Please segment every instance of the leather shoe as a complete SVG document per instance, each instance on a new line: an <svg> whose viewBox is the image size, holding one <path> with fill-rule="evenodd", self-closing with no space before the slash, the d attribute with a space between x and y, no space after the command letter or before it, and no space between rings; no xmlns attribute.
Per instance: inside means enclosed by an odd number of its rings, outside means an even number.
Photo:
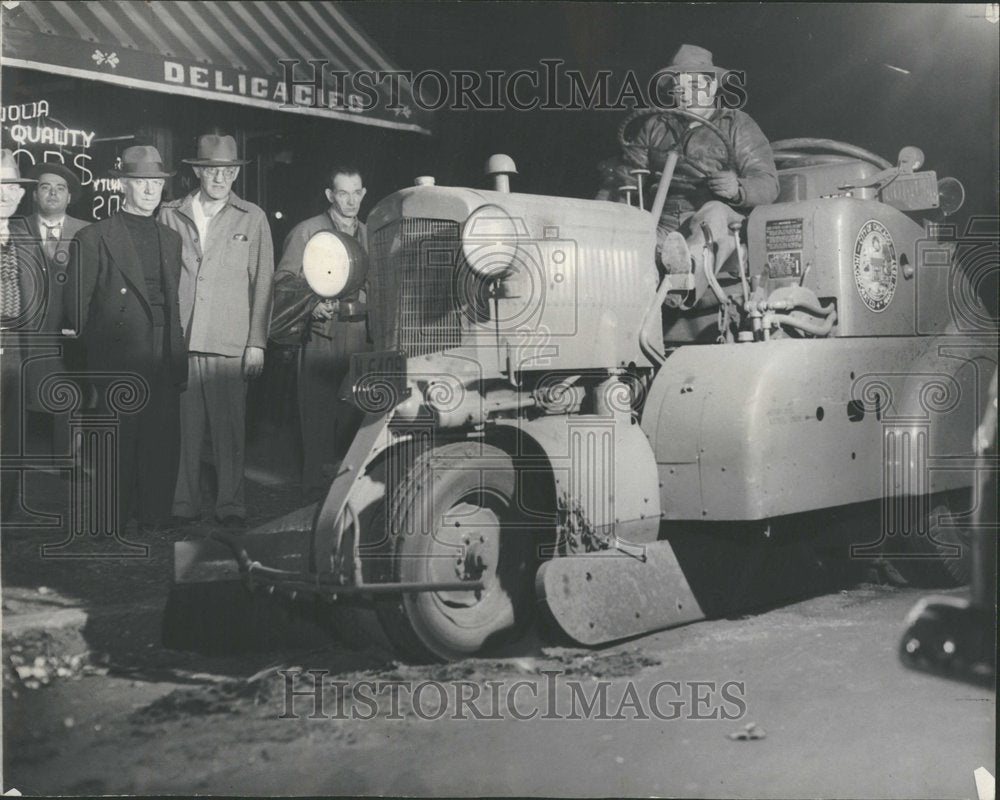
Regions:
<svg viewBox="0 0 1000 800"><path fill-rule="evenodd" d="M218 521L222 527L231 530L243 530L246 526L245 519L235 515L228 515Z"/></svg>

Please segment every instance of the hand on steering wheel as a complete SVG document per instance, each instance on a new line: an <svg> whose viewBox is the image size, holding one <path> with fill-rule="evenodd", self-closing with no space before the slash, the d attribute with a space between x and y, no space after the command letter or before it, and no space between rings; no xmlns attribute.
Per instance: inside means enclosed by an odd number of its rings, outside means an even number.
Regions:
<svg viewBox="0 0 1000 800"><path fill-rule="evenodd" d="M624 136L629 125L636 120L647 116L660 115L664 116L673 115L697 122L715 134L725 146L727 156L725 165L727 169L709 176L704 169L688 158L681 162L682 157L676 150L668 152L668 157L654 201L652 211L657 220L664 207L667 194L671 185L689 189L694 185L686 174L679 176L681 180L673 181L675 168L679 167L685 172L694 171L709 179L710 183L714 180L719 189L711 189L721 197L725 196L721 192L731 193L732 189L731 182L736 179L736 160L734 148L725 133L715 124L686 109L676 109L645 109L631 113L620 125L618 131L618 141L624 149L636 145ZM738 181L733 199L739 196Z"/></svg>
<svg viewBox="0 0 1000 800"><path fill-rule="evenodd" d="M677 116L700 124L717 136L726 148L726 156L725 169L720 172L710 173L696 161L678 153L675 169L677 174L672 174L670 183L672 187L690 190L707 178L709 182L709 188L720 197L727 199L737 199L739 195L738 181L735 188L731 185L736 179L736 158L733 146L726 134L714 123L686 109L677 108L673 109L644 109L631 113L618 127L618 142L624 149L636 144L626 139L626 132L630 125L637 120L651 116Z"/></svg>

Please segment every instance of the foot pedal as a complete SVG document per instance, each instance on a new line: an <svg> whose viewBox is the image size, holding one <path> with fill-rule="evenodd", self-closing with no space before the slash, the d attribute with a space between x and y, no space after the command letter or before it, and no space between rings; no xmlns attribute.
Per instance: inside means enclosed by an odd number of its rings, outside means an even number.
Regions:
<svg viewBox="0 0 1000 800"><path fill-rule="evenodd" d="M660 541L642 546L644 558L628 555L616 550L557 558L542 564L536 575L536 592L540 600L545 602L557 623L574 640L583 645L601 644L706 618L692 591L669 542Z"/></svg>

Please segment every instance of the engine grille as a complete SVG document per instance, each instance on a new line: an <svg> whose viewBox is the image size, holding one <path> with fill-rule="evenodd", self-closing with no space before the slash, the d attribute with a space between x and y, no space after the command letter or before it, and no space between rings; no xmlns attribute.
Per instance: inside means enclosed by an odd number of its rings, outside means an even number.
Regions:
<svg viewBox="0 0 1000 800"><path fill-rule="evenodd" d="M425 355L461 345L460 313L454 298L454 270L460 244L458 223L453 221L421 218L403 218L378 229L372 240L373 269L369 282L373 311L371 325L376 348L382 350L402 350L409 356Z"/></svg>

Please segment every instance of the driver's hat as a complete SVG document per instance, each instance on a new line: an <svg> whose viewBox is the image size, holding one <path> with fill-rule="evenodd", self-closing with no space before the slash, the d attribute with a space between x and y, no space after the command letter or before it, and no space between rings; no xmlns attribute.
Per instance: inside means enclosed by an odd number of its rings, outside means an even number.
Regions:
<svg viewBox="0 0 1000 800"><path fill-rule="evenodd" d="M690 44L682 44L673 57L670 64L663 68L661 72L673 74L686 73L712 73L719 82L729 70L713 64L711 52L699 46Z"/></svg>

